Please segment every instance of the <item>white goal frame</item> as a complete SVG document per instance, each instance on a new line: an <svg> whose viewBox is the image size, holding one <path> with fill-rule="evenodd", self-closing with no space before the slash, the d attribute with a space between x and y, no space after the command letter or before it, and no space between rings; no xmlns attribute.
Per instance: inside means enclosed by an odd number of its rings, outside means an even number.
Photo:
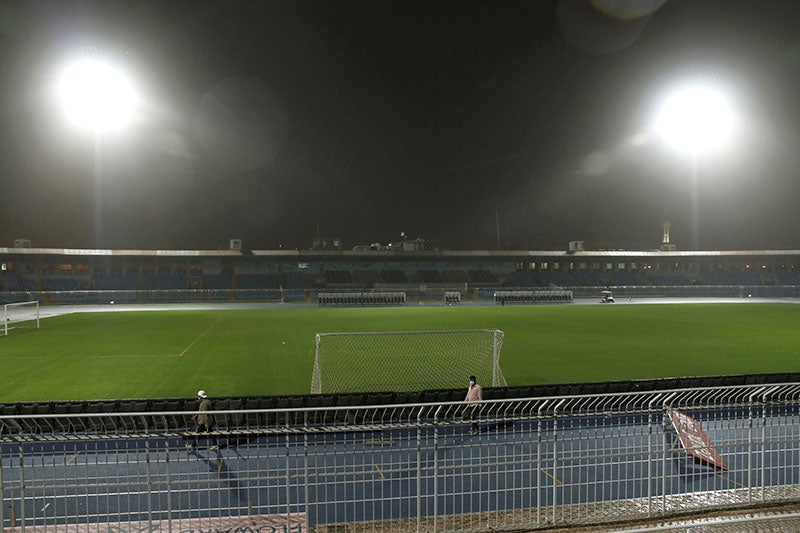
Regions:
<svg viewBox="0 0 800 533"><path fill-rule="evenodd" d="M40 329L40 319L39 302L35 300L31 301L12 303L3 305L2 323L3 323L1 331L3 335L8 335L11 330L16 329L15 325L24 322L33 324L32 329ZM16 310L25 307L33 307L31 313L21 313Z"/></svg>
<svg viewBox="0 0 800 533"><path fill-rule="evenodd" d="M504 339L504 332L496 329L473 329L469 330L401 331L387 332L347 332L317 333L315 339L315 355L310 393L315 394L403 391L412 391L466 387L467 379L473 373L484 386L500 387L508 385L498 362Z"/></svg>

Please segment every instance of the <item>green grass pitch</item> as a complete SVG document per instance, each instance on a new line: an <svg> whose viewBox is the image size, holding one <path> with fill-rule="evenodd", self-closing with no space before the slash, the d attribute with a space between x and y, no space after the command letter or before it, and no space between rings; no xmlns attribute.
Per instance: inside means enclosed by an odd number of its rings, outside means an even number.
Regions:
<svg viewBox="0 0 800 533"><path fill-rule="evenodd" d="M706 304L415 307L354 309L293 308L253 310L78 313L44 319L40 330L20 331L0 339L0 363L2 367L0 402L181 397L192 397L198 388L206 388L213 397L303 394L309 391L314 355L315 332L356 331L401 331L447 329L498 328L506 333L500 364L510 385L640 379L665 377L800 371L800 306L789 303Z"/></svg>

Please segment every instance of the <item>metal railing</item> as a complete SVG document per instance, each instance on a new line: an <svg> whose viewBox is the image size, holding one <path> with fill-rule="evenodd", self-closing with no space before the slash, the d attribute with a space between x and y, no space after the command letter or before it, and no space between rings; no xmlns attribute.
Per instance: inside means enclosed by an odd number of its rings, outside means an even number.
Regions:
<svg viewBox="0 0 800 533"><path fill-rule="evenodd" d="M455 402L369 406L333 405L319 408L215 411L216 429L210 434L194 434L190 411L0 416L0 531L107 531L111 529L180 531L219 530L247 527L264 531L495 531L610 524L625 521L670 517L707 511L800 501L800 383L485 401L477 409ZM470 432L474 414L481 432ZM187 450L197 437L199 448Z"/></svg>

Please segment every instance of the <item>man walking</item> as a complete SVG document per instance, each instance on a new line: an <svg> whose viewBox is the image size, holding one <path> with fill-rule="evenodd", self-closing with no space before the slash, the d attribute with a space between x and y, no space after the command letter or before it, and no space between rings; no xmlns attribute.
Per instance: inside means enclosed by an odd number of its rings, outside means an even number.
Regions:
<svg viewBox="0 0 800 533"><path fill-rule="evenodd" d="M213 415L209 413L212 407L211 402L204 390L199 390L197 394L197 398L199 402L199 408L198 413L192 415L192 419L197 425L195 433L209 433L213 428ZM192 450L197 449L199 437L195 435L193 442L186 445L187 449ZM208 449L213 450L218 450L218 445L213 445Z"/></svg>

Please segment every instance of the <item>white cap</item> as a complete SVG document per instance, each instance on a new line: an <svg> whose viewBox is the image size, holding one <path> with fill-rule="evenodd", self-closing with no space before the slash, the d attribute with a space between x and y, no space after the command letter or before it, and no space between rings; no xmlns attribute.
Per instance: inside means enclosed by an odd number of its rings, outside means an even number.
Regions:
<svg viewBox="0 0 800 533"><path fill-rule="evenodd" d="M198 397L202 398L206 398L207 396L206 392L203 390L199 390L197 394Z"/></svg>

